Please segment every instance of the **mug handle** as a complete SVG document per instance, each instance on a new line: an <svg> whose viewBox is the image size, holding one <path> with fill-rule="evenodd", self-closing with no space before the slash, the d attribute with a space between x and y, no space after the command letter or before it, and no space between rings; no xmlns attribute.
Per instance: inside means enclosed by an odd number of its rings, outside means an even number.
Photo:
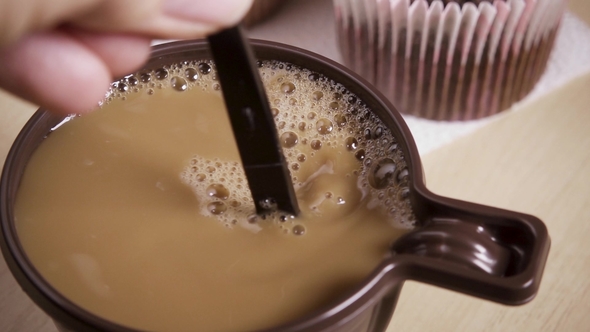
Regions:
<svg viewBox="0 0 590 332"><path fill-rule="evenodd" d="M550 241L546 227L539 219L533 216L438 196L431 194L419 196L414 206L421 206L420 227L395 241L391 249L395 263L404 279L410 279L431 284L485 299L509 305L523 304L533 299L537 293L550 247Z"/></svg>

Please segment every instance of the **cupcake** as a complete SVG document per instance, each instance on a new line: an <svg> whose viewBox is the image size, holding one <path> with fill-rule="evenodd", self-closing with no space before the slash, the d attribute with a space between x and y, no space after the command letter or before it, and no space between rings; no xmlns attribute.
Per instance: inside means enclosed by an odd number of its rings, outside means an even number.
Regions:
<svg viewBox="0 0 590 332"><path fill-rule="evenodd" d="M402 113L435 120L471 120L491 115L507 109L529 93L544 71L566 4L565 0L340 0L334 0L339 44L345 64L378 87Z"/></svg>

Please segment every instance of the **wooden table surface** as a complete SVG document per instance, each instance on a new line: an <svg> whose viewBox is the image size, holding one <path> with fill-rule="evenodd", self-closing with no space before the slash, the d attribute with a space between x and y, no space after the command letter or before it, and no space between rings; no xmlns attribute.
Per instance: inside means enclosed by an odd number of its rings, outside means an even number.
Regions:
<svg viewBox="0 0 590 332"><path fill-rule="evenodd" d="M539 294L531 303L517 307L504 306L415 282L406 282L392 322L388 331L590 331L590 74L581 76L563 87L526 104L514 108L479 130L422 157L428 186L434 193L535 215L547 224L552 241L552 247ZM50 319L28 299L15 282L4 261L0 259L0 332L56 331ZM4 160L13 139L37 107L0 91L0 163ZM589 8L580 0L571 1L572 8ZM589 12L581 12L581 16L590 17Z"/></svg>

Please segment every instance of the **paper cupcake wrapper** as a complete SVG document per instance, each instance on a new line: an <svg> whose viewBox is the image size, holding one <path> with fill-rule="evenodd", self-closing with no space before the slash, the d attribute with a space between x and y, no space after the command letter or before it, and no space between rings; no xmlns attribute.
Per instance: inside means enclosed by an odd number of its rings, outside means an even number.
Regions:
<svg viewBox="0 0 590 332"><path fill-rule="evenodd" d="M378 87L394 104L400 112L437 120L466 120L484 117L506 109L529 93L544 71L566 4L566 0L515 0L475 1L463 3L435 0L334 0L334 4L339 42L345 64Z"/></svg>

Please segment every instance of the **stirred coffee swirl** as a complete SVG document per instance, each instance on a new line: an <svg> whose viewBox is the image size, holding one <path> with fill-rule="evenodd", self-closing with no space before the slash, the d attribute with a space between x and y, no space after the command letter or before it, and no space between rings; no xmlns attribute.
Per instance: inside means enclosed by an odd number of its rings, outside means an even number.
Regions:
<svg viewBox="0 0 590 332"><path fill-rule="evenodd" d="M259 61L258 65L271 105L283 149L298 196L304 196L314 178L322 173L333 173L333 165L341 151L336 152L336 147L345 147L346 152L354 155L358 162L357 167L343 176L356 178L356 185L359 195L327 189L322 196L304 200L304 211L320 214L325 213L329 201L344 213L359 204L381 209L384 217L397 226L412 227L415 221L408 198L408 169L394 137L377 116L372 113L360 100L341 85L319 74L287 63L272 61ZM260 230L244 172L240 164L233 160L210 159L195 155L182 173L182 181L192 187L200 202L203 214L215 217L228 228L238 224L254 231ZM129 76L113 84L106 103L116 98L125 99L129 95L144 89L150 94L155 94L160 89L171 88L180 92L196 88L219 94L220 86L217 81L214 62L187 62ZM276 213L265 219L272 220L287 233L304 234L304 225L287 215ZM308 164L321 165L312 171L306 169ZM330 159L320 150L335 150L329 153Z"/></svg>

